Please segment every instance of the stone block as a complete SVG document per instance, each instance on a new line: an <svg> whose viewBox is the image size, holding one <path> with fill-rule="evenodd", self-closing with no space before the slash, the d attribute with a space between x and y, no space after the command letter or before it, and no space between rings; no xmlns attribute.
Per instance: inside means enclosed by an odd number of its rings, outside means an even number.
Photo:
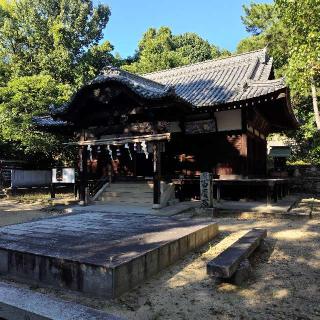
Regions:
<svg viewBox="0 0 320 320"><path fill-rule="evenodd" d="M0 250L0 273L2 273L6 274L8 271L8 252L4 250Z"/></svg>
<svg viewBox="0 0 320 320"><path fill-rule="evenodd" d="M249 257L254 250L259 246L262 240L266 237L267 233L266 229L252 229L229 247L214 259L208 262L207 267L207 273L212 276L223 278L231 278L232 276L238 268L241 262Z"/></svg>
<svg viewBox="0 0 320 320"><path fill-rule="evenodd" d="M211 221L196 221L191 219L181 220L138 213L107 213L99 211L66 216L38 221L0 228L2 235L0 242L0 272L10 278L18 279L33 284L73 290L89 295L108 298L114 298L129 290L164 268L175 262L188 252L202 245L215 236L218 230L216 224Z"/></svg>
<svg viewBox="0 0 320 320"><path fill-rule="evenodd" d="M169 258L170 264L171 264L176 261L180 258L179 245L179 241L176 241L169 244Z"/></svg>
<svg viewBox="0 0 320 320"><path fill-rule="evenodd" d="M250 263L248 259L245 259L240 263L238 268L233 275L230 280L231 280L231 282L239 286L241 285L249 279L252 274L252 268Z"/></svg>
<svg viewBox="0 0 320 320"><path fill-rule="evenodd" d="M0 319L17 320L24 320L28 319L33 320L75 320L73 319L82 320L121 320L122 318L78 304L72 302L68 302L54 297L11 285L4 283L0 283Z"/></svg>
<svg viewBox="0 0 320 320"><path fill-rule="evenodd" d="M146 258L145 256L146 262L145 260L146 266L146 277L149 277L155 274L159 271L159 264L160 252L159 250L155 250L146 254Z"/></svg>

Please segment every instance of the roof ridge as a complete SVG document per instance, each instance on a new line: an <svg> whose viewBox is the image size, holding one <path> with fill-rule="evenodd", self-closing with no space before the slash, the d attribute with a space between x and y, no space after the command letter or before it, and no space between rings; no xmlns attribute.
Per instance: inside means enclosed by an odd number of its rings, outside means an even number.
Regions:
<svg viewBox="0 0 320 320"><path fill-rule="evenodd" d="M267 48L265 47L266 48L250 51L238 54L232 54L231 56L217 57L219 58L210 59L199 62L189 64L172 68L165 69L142 74L140 75L143 77L151 75L164 73L169 71L178 70L195 66L207 64L207 63L212 62L220 61L230 59L248 55L255 53L261 52L262 54L263 52L265 53L267 52Z"/></svg>
<svg viewBox="0 0 320 320"><path fill-rule="evenodd" d="M248 79L248 82L254 84L264 84L281 83L285 83L285 79L284 77L280 77L280 78L273 79L269 80L269 79L264 80L260 80Z"/></svg>
<svg viewBox="0 0 320 320"><path fill-rule="evenodd" d="M131 80L135 81L140 80L143 82L155 85L163 90L168 90L167 86L160 83L151 79L146 78L141 75L129 72L118 67L110 65L109 65L102 69L100 76L110 77L117 76L121 76L127 78L131 78Z"/></svg>

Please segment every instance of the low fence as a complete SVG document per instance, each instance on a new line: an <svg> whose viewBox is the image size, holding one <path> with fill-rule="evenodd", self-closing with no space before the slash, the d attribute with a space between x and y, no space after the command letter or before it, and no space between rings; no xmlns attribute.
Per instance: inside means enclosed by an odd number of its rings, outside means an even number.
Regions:
<svg viewBox="0 0 320 320"><path fill-rule="evenodd" d="M320 166L312 165L292 165L287 167L290 175L293 179L291 186L291 190L297 192L301 192L313 194L320 194Z"/></svg>
<svg viewBox="0 0 320 320"><path fill-rule="evenodd" d="M51 171L47 170L11 170L11 188L19 188L34 187L38 187L49 186L51 183L52 175Z"/></svg>

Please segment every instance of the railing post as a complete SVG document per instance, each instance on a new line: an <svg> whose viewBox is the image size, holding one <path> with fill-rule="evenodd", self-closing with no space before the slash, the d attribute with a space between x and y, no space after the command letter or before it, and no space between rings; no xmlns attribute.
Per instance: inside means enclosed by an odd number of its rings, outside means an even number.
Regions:
<svg viewBox="0 0 320 320"><path fill-rule="evenodd" d="M154 142L153 145L153 208L160 208L161 192L160 188L161 170L161 152L159 144L159 142Z"/></svg>
<svg viewBox="0 0 320 320"><path fill-rule="evenodd" d="M79 189L79 195L80 205L87 205L88 201L87 192L87 165L87 146L81 146L79 152L79 178L80 182Z"/></svg>

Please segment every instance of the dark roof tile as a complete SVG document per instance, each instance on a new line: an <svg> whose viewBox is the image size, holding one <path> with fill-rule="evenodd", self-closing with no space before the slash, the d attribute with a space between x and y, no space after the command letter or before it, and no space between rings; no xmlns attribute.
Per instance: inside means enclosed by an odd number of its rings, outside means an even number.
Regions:
<svg viewBox="0 0 320 320"><path fill-rule="evenodd" d="M143 97L151 99L155 99L162 98L166 96L175 95L173 87L161 84L146 78L140 76L135 74L130 73L115 67L109 66L104 69L101 74L89 83L89 85L111 81L116 81L125 85L137 94Z"/></svg>
<svg viewBox="0 0 320 320"><path fill-rule="evenodd" d="M282 89L286 87L283 79L273 80L269 80L272 70L272 59L267 54L265 49L219 59L211 60L190 65L151 73L143 75L142 77L160 83L165 86L170 86L174 87L176 94L197 107L205 106L209 106L239 101L260 96Z"/></svg>

